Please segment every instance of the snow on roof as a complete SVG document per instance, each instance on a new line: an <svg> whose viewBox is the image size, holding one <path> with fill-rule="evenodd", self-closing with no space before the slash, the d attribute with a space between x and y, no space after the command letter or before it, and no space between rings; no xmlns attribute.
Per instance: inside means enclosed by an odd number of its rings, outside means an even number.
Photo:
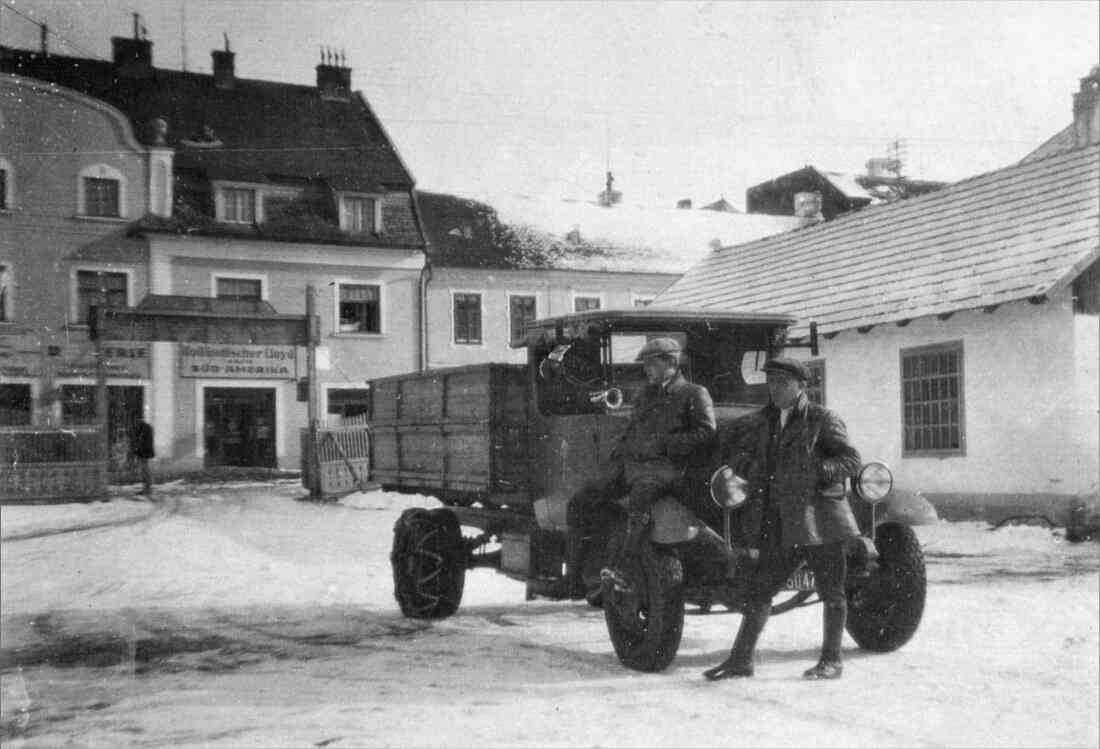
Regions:
<svg viewBox="0 0 1100 749"><path fill-rule="evenodd" d="M823 333L1001 304L1049 294L1070 282L1100 256L1100 147L1092 146L980 175L925 195L858 211L802 230L714 251L653 301L657 305L788 312L801 318L792 334L803 335L809 321L816 321Z"/></svg>
<svg viewBox="0 0 1100 749"><path fill-rule="evenodd" d="M636 271L682 273L706 256L715 246L741 243L789 231L799 225L793 217L683 209L672 207L651 207L624 202L611 207L604 207L590 201L538 199L523 195L493 196L490 201L503 222L518 225L525 225L561 238L575 231L584 242L600 246L601 254L564 258L557 266L580 270Z"/></svg>

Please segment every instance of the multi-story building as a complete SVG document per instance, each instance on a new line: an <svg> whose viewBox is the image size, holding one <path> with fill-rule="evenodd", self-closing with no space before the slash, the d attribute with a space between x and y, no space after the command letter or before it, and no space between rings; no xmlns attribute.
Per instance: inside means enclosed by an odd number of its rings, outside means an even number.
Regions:
<svg viewBox="0 0 1100 749"><path fill-rule="evenodd" d="M212 76L154 67L151 40L114 37L111 62L0 47L0 66L7 90L34 88L34 96L0 100L6 134L2 159L5 186L0 261L4 275L4 419L63 424L89 419L88 393L93 384L87 321L88 304L192 314L197 321L243 311L304 315L308 285L315 288L320 327L316 383L322 413L343 414L361 411L366 379L420 368L420 289L425 243L413 196L413 179L366 100L351 88L351 70L326 55L314 87L236 78L233 51L214 51ZM225 344L196 321L184 341L105 341L109 391L126 413L111 422L116 451L125 453L126 424L144 413L154 427L158 470L189 470L205 466L234 465L298 468L299 430L307 420L304 398L305 350L290 344Z"/></svg>

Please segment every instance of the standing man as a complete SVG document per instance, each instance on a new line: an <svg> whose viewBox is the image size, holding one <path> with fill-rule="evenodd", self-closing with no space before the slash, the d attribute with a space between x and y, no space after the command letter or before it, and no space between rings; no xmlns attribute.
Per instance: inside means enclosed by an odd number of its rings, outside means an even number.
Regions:
<svg viewBox="0 0 1100 749"><path fill-rule="evenodd" d="M153 427L146 421L142 419L137 422L134 428L131 440L131 454L137 460L139 464L143 488L140 493L150 497L152 493L152 478L149 460L155 457Z"/></svg>
<svg viewBox="0 0 1100 749"><path fill-rule="evenodd" d="M770 615L772 600L798 565L806 561L814 575L816 590L824 605L823 643L819 663L804 673L806 679L836 679L842 675L841 644L847 616L845 542L859 535L858 525L846 499L845 481L860 470L860 454L849 444L844 423L828 409L809 402L805 390L810 371L798 360L778 356L764 365L771 404L737 422L724 448L728 465L748 482L749 500L741 514L748 545L760 548L760 562L750 577L743 619L728 659L703 674L709 680L753 676L755 645Z"/></svg>
<svg viewBox="0 0 1100 749"><path fill-rule="evenodd" d="M627 428L611 452L611 461L600 477L586 483L570 500L567 511L567 581L571 598L585 596L595 605L598 586L586 591L582 571L584 557L594 541L592 533L606 527L616 509L610 504L628 493L628 545L636 542L649 519L649 512L656 500L667 494L684 497L685 479L705 468L717 444L716 422L712 400L706 388L688 382L680 370L681 347L675 339L662 337L647 341L635 360L642 362L646 381L635 402ZM723 538L712 533L713 539L725 549Z"/></svg>

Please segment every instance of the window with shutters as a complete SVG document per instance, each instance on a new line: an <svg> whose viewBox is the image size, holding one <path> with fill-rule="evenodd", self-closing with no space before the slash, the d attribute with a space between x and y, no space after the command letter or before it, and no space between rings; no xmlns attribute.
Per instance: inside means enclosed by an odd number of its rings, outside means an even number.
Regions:
<svg viewBox="0 0 1100 749"><path fill-rule="evenodd" d="M903 456L946 455L965 455L965 437L963 417L963 350L961 341L953 343L901 350L901 374L903 425Z"/></svg>
<svg viewBox="0 0 1100 749"><path fill-rule="evenodd" d="M337 330L342 333L368 333L377 334L382 332L381 299L381 286L372 284L358 284L340 283L338 287L338 315Z"/></svg>
<svg viewBox="0 0 1100 749"><path fill-rule="evenodd" d="M459 344L481 344L482 338L481 293L454 293L453 298L453 311L454 343Z"/></svg>

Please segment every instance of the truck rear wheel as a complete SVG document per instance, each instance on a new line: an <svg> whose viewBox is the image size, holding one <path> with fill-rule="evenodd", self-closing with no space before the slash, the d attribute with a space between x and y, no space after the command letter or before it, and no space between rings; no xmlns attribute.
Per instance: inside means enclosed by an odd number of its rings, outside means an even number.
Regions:
<svg viewBox="0 0 1100 749"><path fill-rule="evenodd" d="M467 555L457 518L453 512L445 509L412 509L404 511L395 525L391 561L394 579L395 597L404 616L421 619L438 619L450 616L458 609L462 598L467 561Z"/></svg>
<svg viewBox="0 0 1100 749"><path fill-rule="evenodd" d="M675 657L682 635L684 614L683 575L680 559L669 550L655 548L646 543L637 558L623 560L623 574L631 589L623 592L606 583L602 594L606 625L616 654L623 665L643 672L658 672L666 668Z"/></svg>
<svg viewBox="0 0 1100 749"><path fill-rule="evenodd" d="M920 543L911 527L897 523L886 523L876 529L875 543L879 558L879 569L848 592L848 606L847 631L861 648L877 652L891 652L903 646L915 634L922 617L926 593L926 572Z"/></svg>

